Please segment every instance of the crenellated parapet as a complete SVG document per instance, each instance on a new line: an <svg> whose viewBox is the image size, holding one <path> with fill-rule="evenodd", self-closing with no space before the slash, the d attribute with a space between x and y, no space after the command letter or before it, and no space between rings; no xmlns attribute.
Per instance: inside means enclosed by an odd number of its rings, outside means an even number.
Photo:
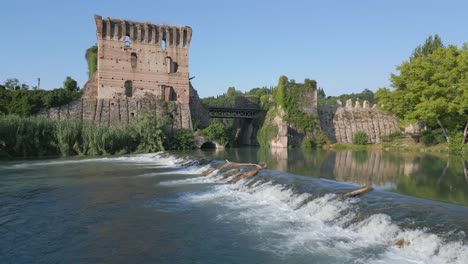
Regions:
<svg viewBox="0 0 468 264"><path fill-rule="evenodd" d="M160 45L163 41L167 47L189 48L192 35L192 31L191 27L187 26L182 27L159 24L144 23L110 18L103 19L101 16L95 15L96 31L98 39L119 41L121 42L130 41L134 43L139 43Z"/></svg>

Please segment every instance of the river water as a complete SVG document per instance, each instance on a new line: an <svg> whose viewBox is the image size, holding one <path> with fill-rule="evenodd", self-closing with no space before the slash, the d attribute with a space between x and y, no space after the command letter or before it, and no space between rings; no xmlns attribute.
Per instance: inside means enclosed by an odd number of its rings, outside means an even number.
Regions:
<svg viewBox="0 0 468 264"><path fill-rule="evenodd" d="M266 150L246 148L210 152L164 153L88 158L49 159L0 162L0 263L465 263L468 258L468 164L460 158L452 157L439 158L421 154L404 154L381 152L332 152L295 149L285 150ZM243 162L265 162L268 167L253 178L241 180L234 184L228 183L233 176L216 170L206 177L200 176L202 172L222 164L225 160ZM372 185L375 189L361 198L341 199L341 195L364 184ZM201 159L214 160L210 162L193 162Z"/></svg>

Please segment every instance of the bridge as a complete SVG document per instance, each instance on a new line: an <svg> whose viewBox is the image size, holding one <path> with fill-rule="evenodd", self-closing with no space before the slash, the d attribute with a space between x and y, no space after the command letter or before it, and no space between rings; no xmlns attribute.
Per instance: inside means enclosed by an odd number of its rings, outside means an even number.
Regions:
<svg viewBox="0 0 468 264"><path fill-rule="evenodd" d="M243 119L255 119L259 117L259 113L263 112L263 110L262 109L250 108L239 108L217 107L209 107L208 109L210 118L222 118Z"/></svg>

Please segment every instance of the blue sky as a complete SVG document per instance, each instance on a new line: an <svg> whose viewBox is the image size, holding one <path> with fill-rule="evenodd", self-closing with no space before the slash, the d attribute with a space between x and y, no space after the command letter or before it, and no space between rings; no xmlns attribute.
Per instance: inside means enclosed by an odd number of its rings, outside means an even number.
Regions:
<svg viewBox="0 0 468 264"><path fill-rule="evenodd" d="M460 45L468 40L468 1L415 1L359 1L339 1L335 0L311 1L246 1L242 0L230 1L139 0L75 1L46 1L2 0L0 22L2 29L0 56L0 82L13 76L31 85L35 85L37 77L41 77L41 88L50 89L60 86L67 75L72 76L82 87L87 79L87 66L84 57L85 50L96 42L93 15L180 25L189 25L194 29L190 52L190 76L197 76L192 82L202 97L221 94L230 86L243 91L256 87L275 85L281 74L300 82L305 78L315 79L328 95L336 95L388 86L390 73L395 72L395 66L408 58L415 47L423 42L430 35L439 33L445 44Z"/></svg>

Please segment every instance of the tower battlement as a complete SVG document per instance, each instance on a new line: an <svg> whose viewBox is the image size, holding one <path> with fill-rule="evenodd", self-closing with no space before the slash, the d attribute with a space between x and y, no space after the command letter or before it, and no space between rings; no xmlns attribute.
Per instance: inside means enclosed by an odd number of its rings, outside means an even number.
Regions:
<svg viewBox="0 0 468 264"><path fill-rule="evenodd" d="M129 41L136 43L154 44L159 45L164 41L167 47L189 48L192 34L192 29L187 26L182 27L159 24L146 23L124 20L107 18L103 20L101 16L95 15L96 31L98 39L113 40L122 42Z"/></svg>

